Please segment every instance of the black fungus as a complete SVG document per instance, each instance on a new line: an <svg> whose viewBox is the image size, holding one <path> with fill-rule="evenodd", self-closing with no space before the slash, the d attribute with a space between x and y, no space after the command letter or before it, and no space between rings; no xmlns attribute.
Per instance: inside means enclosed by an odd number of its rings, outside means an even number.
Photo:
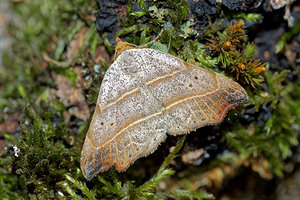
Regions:
<svg viewBox="0 0 300 200"><path fill-rule="evenodd" d="M126 12L122 9L127 7L127 0L121 0L117 1L111 0L98 0L99 7L99 11L95 14L96 18L96 22L97 28L99 31L108 32L109 34L108 38L111 43L115 43L114 39L117 32L120 28L120 17L125 17L124 15L119 12Z"/></svg>
<svg viewBox="0 0 300 200"><path fill-rule="evenodd" d="M270 102L269 104L261 106L259 110L259 114L257 118L257 125L261 127L264 127L265 125L272 116L273 111L273 107L272 109Z"/></svg>
<svg viewBox="0 0 300 200"><path fill-rule="evenodd" d="M209 20L208 18L209 16L211 21L213 17L219 13L218 9L217 11L218 4L213 0L203 0L201 1L189 0L188 3L190 9L190 13L196 17L196 27L195 25L196 30L200 31L201 27L205 27L207 25Z"/></svg>
<svg viewBox="0 0 300 200"><path fill-rule="evenodd" d="M248 11L249 9L253 9L259 7L262 1L263 0L222 0L222 5L228 9L232 11Z"/></svg>

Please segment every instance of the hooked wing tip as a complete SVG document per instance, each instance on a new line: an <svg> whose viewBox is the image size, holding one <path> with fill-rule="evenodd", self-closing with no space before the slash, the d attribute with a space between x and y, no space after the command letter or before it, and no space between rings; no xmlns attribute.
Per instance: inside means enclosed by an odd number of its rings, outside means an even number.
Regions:
<svg viewBox="0 0 300 200"><path fill-rule="evenodd" d="M111 166L105 166L101 165L101 163L97 161L92 160L94 159L89 159L85 157L82 157L81 160L81 169L84 177L85 177L87 181L90 181L97 175L101 172L108 170Z"/></svg>
<svg viewBox="0 0 300 200"><path fill-rule="evenodd" d="M92 160L87 156L86 155L81 155L81 163L80 161L81 166L81 170L83 174L83 175L89 182L95 175L95 168L94 168ZM83 152L81 153L83 154Z"/></svg>
<svg viewBox="0 0 300 200"><path fill-rule="evenodd" d="M101 172L107 171L111 166L110 163L104 164L100 162L101 152L99 151L95 151L91 146L91 145L87 138L86 141L84 143L83 148L81 154L81 161L80 159L81 170L83 174L84 177L89 181L91 180L97 175Z"/></svg>

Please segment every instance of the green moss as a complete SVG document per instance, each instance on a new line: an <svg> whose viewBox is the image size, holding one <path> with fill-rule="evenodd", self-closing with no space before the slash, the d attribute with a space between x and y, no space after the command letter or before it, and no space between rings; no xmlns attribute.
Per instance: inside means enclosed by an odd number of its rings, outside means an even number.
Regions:
<svg viewBox="0 0 300 200"><path fill-rule="evenodd" d="M253 13L248 13L238 12L240 13L236 13L231 16L234 19L238 19L242 18L249 22L254 22L259 20L263 17L262 16L261 14Z"/></svg>
<svg viewBox="0 0 300 200"><path fill-rule="evenodd" d="M88 123L76 124L79 129L77 135L70 129L70 125L65 123L63 114L65 106L50 97L50 91L55 85L50 73L61 74L69 78L73 83L78 80L78 76L72 69L73 65L85 59L84 51L95 52L95 47L102 42L98 35L93 21L87 19L87 15L93 15L97 8L95 1L52 1L26 0L19 3L11 3L11 8L14 13L15 20L11 21L8 27L12 42L11 48L5 52L3 63L6 68L0 72L0 116L4 113L12 113L25 109L21 125L21 136L10 143L7 133L5 137L8 147L12 148L13 143L20 149L19 157L15 157L10 149L1 152L1 163L0 167L1 175L0 182L1 186L1 199L25 199L29 198L47 199L59 197L58 191L62 189L56 184L65 179L64 173L69 172L75 177L79 176L78 170L81 147L85 134ZM83 26L90 26L86 39L78 54L74 59L67 62L63 68L54 64L45 62L41 55L46 54L51 58L59 62L64 62L63 54L68 44Z"/></svg>
<svg viewBox="0 0 300 200"><path fill-rule="evenodd" d="M143 44L148 42L151 35L159 35L162 29L163 31L159 38L161 44L168 48L169 53L186 61L194 63L199 66L209 68L220 66L221 67L218 71L225 71L232 76L238 81L244 84L253 86L260 83L263 79L259 74L265 69L264 64L253 58L255 45L246 43L248 39L242 26L243 22L239 21L235 24L230 26L224 30L220 29L219 23L218 21L209 24L204 32L204 35L200 35L194 28L194 18L188 18L188 4L184 1L169 1L162 3L152 1L147 9L143 4L143 17L148 16L148 24L139 24L135 13L134 16L128 8L129 16L126 21L122 21L121 25L124 27L118 34L119 37L126 36L128 41L135 44ZM206 46L207 41L202 40L206 37L213 37L209 39L210 43ZM251 17L247 15L247 18L260 18L256 15ZM217 31L223 31L221 34ZM219 26L216 30L215 26ZM209 48L209 52L205 47Z"/></svg>
<svg viewBox="0 0 300 200"><path fill-rule="evenodd" d="M12 166L14 159L12 156L12 151L10 148L17 142L17 138L9 135L10 134L3 134L7 144L7 148L3 149L1 149L0 154L0 199L25 199L26 195L19 189L18 182L19 184L18 178L13 171Z"/></svg>
<svg viewBox="0 0 300 200"><path fill-rule="evenodd" d="M12 42L11 48L7 51L3 57L3 64L8 67L0 73L0 105L0 111L6 107L14 107L16 99L23 99L25 94L28 99L34 99L38 97L46 87L53 87L54 84L48 73L43 70L47 64L42 57L42 54L47 54L54 59L58 61L62 61L62 54L65 50L66 46L77 32L84 26L88 24L91 26L88 37L81 49L81 53L92 43L93 45L101 43L93 21L87 19L88 14L92 15L96 10L96 2L91 0L85 1L78 0L74 1L69 0L63 2L59 1L33 0L25 0L20 3L15 3L11 2L11 8L16 19L11 21L8 28ZM74 80L76 78L72 69L59 69L51 63L48 69L64 75ZM67 63L67 67L74 63L83 56L82 53L76 58Z"/></svg>
<svg viewBox="0 0 300 200"><path fill-rule="evenodd" d="M294 125L299 124L299 114L295 114L299 111L299 108L294 108L295 104L299 103L295 97L291 93L295 94L293 90L297 90L296 84L290 84L287 86L282 86L288 71L284 71L280 73L276 73L271 76L267 70L265 74L268 89L271 93L264 93L260 91L256 91L259 93L250 93L250 104L257 109L270 103L273 109L272 115L264 125L265 126L258 125L256 121L252 122L250 126L252 130L246 129L240 124L238 124L224 135L226 142L238 152L240 157L255 157L264 156L270 163L274 173L282 177L285 158L286 159L292 155L292 147L298 144L297 135L293 129Z"/></svg>
<svg viewBox="0 0 300 200"><path fill-rule="evenodd" d="M282 35L280 39L280 40L276 46L276 53L280 53L283 49L284 47L291 38L296 35L299 34L300 30L300 19L298 19L293 27L288 31L283 34Z"/></svg>
<svg viewBox="0 0 300 200"><path fill-rule="evenodd" d="M19 178L19 186L30 195L38 198L47 199L58 195L59 188L56 183L65 179L64 174L67 172L72 174L77 177L77 166L79 166L80 156L80 151L83 137L79 135L75 135L66 125L60 111L57 111L47 105L43 105L43 110L38 113L30 106L25 110L25 118L21 126L23 134L20 136L17 146L20 150L19 156L15 158L13 165Z"/></svg>

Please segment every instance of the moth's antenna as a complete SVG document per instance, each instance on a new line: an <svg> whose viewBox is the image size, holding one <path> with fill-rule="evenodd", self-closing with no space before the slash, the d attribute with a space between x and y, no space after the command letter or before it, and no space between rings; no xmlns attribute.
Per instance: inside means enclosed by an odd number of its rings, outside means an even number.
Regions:
<svg viewBox="0 0 300 200"><path fill-rule="evenodd" d="M139 46L134 44L131 44L127 42L123 42L119 37L116 38L116 42L117 44L115 48L114 59L115 61L117 57L125 50L135 48L142 48L146 47L150 44L154 42L160 37L164 30L162 29L159 34L155 37L155 39L145 44Z"/></svg>
<svg viewBox="0 0 300 200"><path fill-rule="evenodd" d="M145 44L138 46L140 47L144 48L142 47L147 47L149 45L153 43L160 37L164 30L163 28L158 35L151 41Z"/></svg>
<svg viewBox="0 0 300 200"><path fill-rule="evenodd" d="M171 34L170 32L169 38L168 51L168 53L170 48L171 42L171 38L172 40Z"/></svg>

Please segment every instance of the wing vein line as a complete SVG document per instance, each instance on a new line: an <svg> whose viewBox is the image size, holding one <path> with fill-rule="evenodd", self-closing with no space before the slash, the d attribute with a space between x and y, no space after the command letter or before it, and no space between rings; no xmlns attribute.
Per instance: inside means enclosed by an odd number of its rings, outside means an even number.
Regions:
<svg viewBox="0 0 300 200"><path fill-rule="evenodd" d="M129 160L128 156L126 150L125 152L124 142L125 141L121 140L122 146L123 147L123 151L125 158L125 165L126 167L127 163ZM122 167L123 167L123 166L122 165Z"/></svg>
<svg viewBox="0 0 300 200"><path fill-rule="evenodd" d="M200 109L201 113L203 113L204 114L206 119L207 119L208 122L209 120L209 118L205 113L201 107L198 103L196 99L193 99L193 100L199 109ZM176 81L182 84L189 90L193 93L192 94L196 95L196 93L189 87L183 82L179 80L175 79Z"/></svg>
<svg viewBox="0 0 300 200"><path fill-rule="evenodd" d="M183 82L177 79L175 79L175 80L183 85L189 90L193 93L192 94L196 95L196 93L189 87ZM195 114L192 110L189 104L187 104L192 113L195 117L199 124L201 124L202 123ZM196 100L195 99L193 100L200 110L203 112Z"/></svg>
<svg viewBox="0 0 300 200"><path fill-rule="evenodd" d="M128 137L130 142L130 145L134 152L135 155L137 153L137 149L135 148L133 143L131 137Z"/></svg>
<svg viewBox="0 0 300 200"><path fill-rule="evenodd" d="M214 110L209 107L211 106L208 106L206 102L201 99L200 100L214 113L218 118L218 115Z"/></svg>
<svg viewBox="0 0 300 200"><path fill-rule="evenodd" d="M127 92L126 92L117 99L114 101L108 104L101 109L101 113L102 112L106 110L112 106L116 104L122 100L123 99L135 92L136 92L140 89L137 87L133 89ZM150 80L147 83L146 81L146 85L149 85L155 82L160 80L161 79L165 79L167 77L171 77L179 73L185 71L183 70L179 70L175 71L170 74L166 74L158 77L154 79Z"/></svg>
<svg viewBox="0 0 300 200"><path fill-rule="evenodd" d="M232 95L225 89L223 90L229 95L237 102L239 102L232 96L234 95Z"/></svg>
<svg viewBox="0 0 300 200"><path fill-rule="evenodd" d="M109 138L108 138L106 142L105 142L100 146L96 149L102 148L112 141L114 139L119 135L132 126L142 122L157 115L162 114L162 113L164 109L163 109L158 112L152 114L142 118L128 125L122 129L117 132L117 133L113 135ZM183 98L171 104L165 108L167 110L176 105L187 100L206 96L215 92L217 90L214 90L206 94L199 95L195 95L188 97Z"/></svg>

